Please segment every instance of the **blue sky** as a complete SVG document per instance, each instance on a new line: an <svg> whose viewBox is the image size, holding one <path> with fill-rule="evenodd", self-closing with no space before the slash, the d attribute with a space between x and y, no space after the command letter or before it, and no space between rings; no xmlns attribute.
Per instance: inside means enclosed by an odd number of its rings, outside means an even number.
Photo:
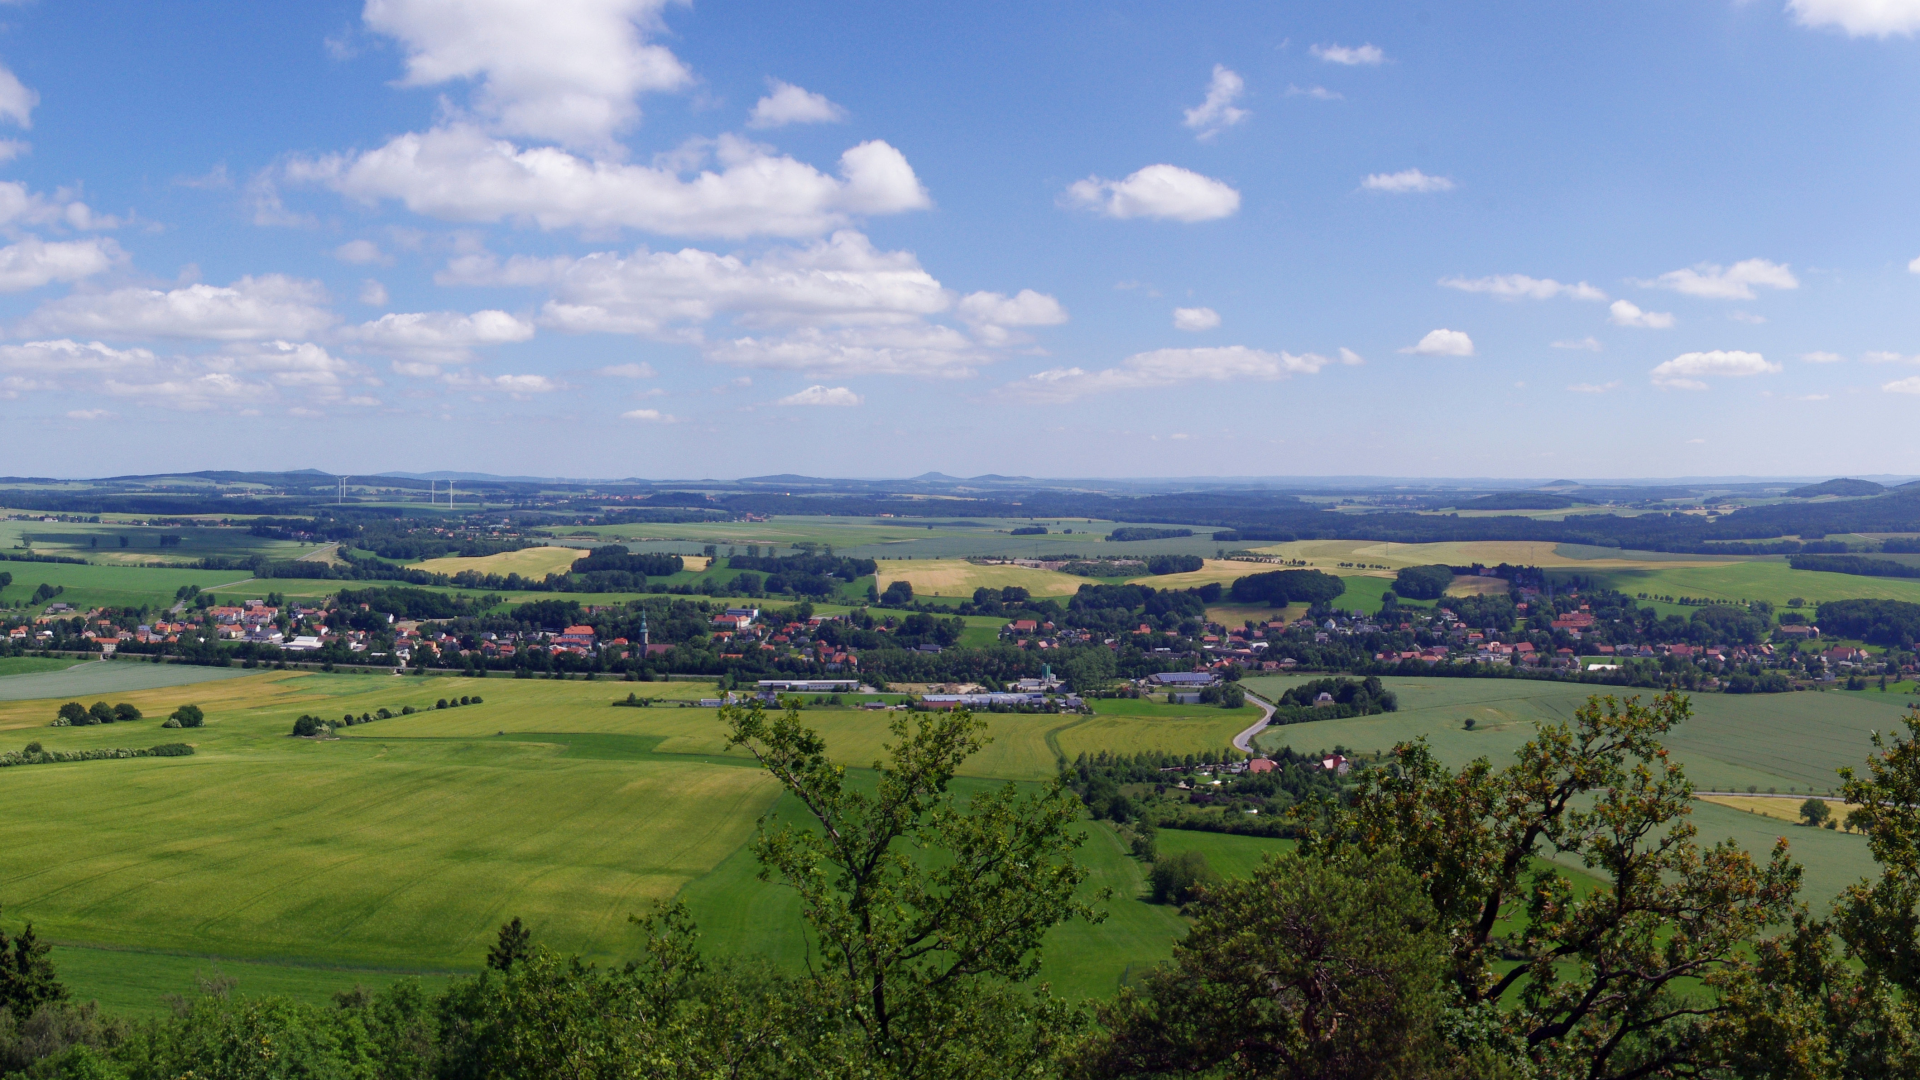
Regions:
<svg viewBox="0 0 1920 1080"><path fill-rule="evenodd" d="M8 474L72 475L201 468L437 469L643 477L1020 473L1047 476L1346 474L1617 477L1915 472L1920 395L1919 0L1673 0L1605 3L770 4L705 0L374 0L370 3L144 5L40 2L0 5L0 329L0 416L9 435Z"/></svg>

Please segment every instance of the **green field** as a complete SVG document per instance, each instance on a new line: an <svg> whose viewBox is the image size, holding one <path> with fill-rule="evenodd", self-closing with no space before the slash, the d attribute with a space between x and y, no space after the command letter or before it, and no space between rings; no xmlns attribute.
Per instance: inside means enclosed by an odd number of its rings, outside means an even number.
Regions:
<svg viewBox="0 0 1920 1080"><path fill-rule="evenodd" d="M42 764L7 771L0 812L30 822L0 856L0 896L9 923L25 917L59 947L63 974L80 993L135 1012L156 1007L158 993L188 991L194 972L216 963L250 988L319 1000L332 991L404 976L474 970L499 923L517 914L549 945L606 962L631 954L635 938L627 917L680 895L691 903L713 948L796 962L804 948L786 891L760 882L747 842L761 814L791 812L775 784L742 751L727 751L714 709L674 705L712 693L711 684L462 679L197 669L115 662L97 668L234 673L223 681L110 693L143 709L149 720L85 728L47 728L59 698L0 702L0 748L37 740L51 750L151 744L185 737L199 748L195 757ZM1255 711L1102 700L1100 716L992 715L990 747L968 763L960 790L1008 781L1036 785L1052 777L1059 756L1103 749L1190 752L1223 746ZM1172 910L1143 903L1143 869L1105 826L1087 823L1088 890L1114 889L1107 922L1059 929L1043 974L1062 994L1109 994L1128 969L1159 961L1183 926ZM858 769L882 755L890 714L821 707L806 712L840 760ZM288 738L293 718L309 711L329 718L477 693L486 702L347 727L334 742ZM1207 836L1225 870L1249 865L1262 841ZM188 700L207 711L206 728L163 731L158 719ZM610 707L630 691L665 700L650 708Z"/></svg>
<svg viewBox="0 0 1920 1080"><path fill-rule="evenodd" d="M20 657L0 657L0 679L21 675L60 671L88 661L69 657L45 657L24 656ZM0 683L2 687L8 684Z"/></svg>
<svg viewBox="0 0 1920 1080"><path fill-rule="evenodd" d="M1733 601L1767 600L1782 608L1790 598L1799 597L1811 603L1850 598L1889 599L1920 603L1920 579L1886 578L1792 569L1783 559L1767 558L1708 566L1595 571L1593 575L1604 584L1631 597L1643 592L1653 595L1684 596Z"/></svg>
<svg viewBox="0 0 1920 1080"><path fill-rule="evenodd" d="M276 559L294 559L317 549L318 545L268 539L252 535L247 524L207 527L152 527L113 522L96 523L44 522L37 520L0 520L0 549L16 549L29 540L34 553L87 559L91 562L120 565L181 562L213 556L239 558L261 555ZM178 542L162 547L161 536L178 537Z"/></svg>
<svg viewBox="0 0 1920 1080"><path fill-rule="evenodd" d="M1895 729L1910 700L1896 693L1828 691L1759 695L1692 694L1693 717L1669 735L1664 742L1699 790L1805 793L1838 790L1837 768L1865 761L1871 731ZM1382 680L1399 696L1400 709L1395 713L1268 728L1255 743L1269 751L1286 745L1303 752L1327 751L1338 745L1367 755L1388 750L1397 742L1425 736L1441 760L1457 766L1482 755L1501 765L1530 737L1538 723L1567 722L1596 689L1567 683L1503 679L1389 677ZM1732 836L1759 854L1784 832L1807 869L1807 899L1821 905L1844 885L1872 871L1862 837L1795 828L1763 817L1699 802L1695 816L1706 841ZM1281 693L1300 677L1265 676L1243 680L1243 686L1263 696Z"/></svg>
<svg viewBox="0 0 1920 1080"><path fill-rule="evenodd" d="M174 604L176 591L183 585L197 585L204 589L250 579L246 571L208 571L165 568L1 561L0 570L13 574L13 584L0 592L0 604L16 606L27 603L39 584L46 583L65 589L55 600L83 611L96 606L147 607L163 609ZM267 583L256 582L250 595L265 595ZM336 592L340 583L313 582L315 586L331 584Z"/></svg>
<svg viewBox="0 0 1920 1080"><path fill-rule="evenodd" d="M204 667L179 664L154 664L132 660L84 661L32 658L0 661L4 665L30 660L52 666L28 673L9 675L0 679L0 701L88 697L168 687L181 687L242 677L250 673L241 667Z"/></svg>

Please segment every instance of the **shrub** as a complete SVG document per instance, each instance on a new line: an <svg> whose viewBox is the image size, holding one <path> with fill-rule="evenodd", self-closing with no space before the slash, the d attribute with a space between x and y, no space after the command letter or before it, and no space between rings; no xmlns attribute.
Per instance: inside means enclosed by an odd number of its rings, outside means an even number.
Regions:
<svg viewBox="0 0 1920 1080"><path fill-rule="evenodd" d="M1185 904L1196 898L1202 889L1218 882L1219 878L1208 865L1204 855L1196 851L1186 851L1157 861L1149 876L1153 903L1165 904L1170 903Z"/></svg>
<svg viewBox="0 0 1920 1080"><path fill-rule="evenodd" d="M56 720L53 726L84 726L93 724L97 722L90 714L86 708L77 702L68 702L59 707Z"/></svg>
<svg viewBox="0 0 1920 1080"><path fill-rule="evenodd" d="M297 737L312 737L322 733L326 730L326 725L316 716L302 714L294 723L292 734Z"/></svg>
<svg viewBox="0 0 1920 1080"><path fill-rule="evenodd" d="M177 729L182 727L181 721L174 717L169 717L161 726L168 729Z"/></svg>
<svg viewBox="0 0 1920 1080"><path fill-rule="evenodd" d="M402 707L402 715L411 715L416 711L414 707L410 705Z"/></svg>
<svg viewBox="0 0 1920 1080"><path fill-rule="evenodd" d="M483 701L482 697L478 695L471 696L471 704L481 704Z"/></svg>
<svg viewBox="0 0 1920 1080"><path fill-rule="evenodd" d="M143 715L138 708L128 703L121 703L113 707L113 711L117 720L121 722L131 722L143 719Z"/></svg>
<svg viewBox="0 0 1920 1080"><path fill-rule="evenodd" d="M468 696L463 696L459 698L458 704L463 705L467 705L471 703L472 699Z"/></svg>
<svg viewBox="0 0 1920 1080"><path fill-rule="evenodd" d="M375 714L377 719L389 719L394 715L389 708L383 707Z"/></svg>
<svg viewBox="0 0 1920 1080"><path fill-rule="evenodd" d="M105 701L97 701L87 711L95 724L110 724L116 722L116 716L112 708Z"/></svg>
<svg viewBox="0 0 1920 1080"><path fill-rule="evenodd" d="M30 755L35 754L40 754L43 750L43 746L38 740L28 742L25 747L23 752Z"/></svg>
<svg viewBox="0 0 1920 1080"><path fill-rule="evenodd" d="M449 707L447 699L443 698L437 700L434 707L436 709L443 710Z"/></svg>
<svg viewBox="0 0 1920 1080"><path fill-rule="evenodd" d="M170 715L170 720L179 722L175 726L183 728L201 728L204 723L204 713L197 705L185 704L176 709L174 713Z"/></svg>

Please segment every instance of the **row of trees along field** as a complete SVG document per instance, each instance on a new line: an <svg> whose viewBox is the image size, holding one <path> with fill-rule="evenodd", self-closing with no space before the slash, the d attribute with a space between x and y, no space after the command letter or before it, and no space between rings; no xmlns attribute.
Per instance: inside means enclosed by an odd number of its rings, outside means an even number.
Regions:
<svg viewBox="0 0 1920 1080"><path fill-rule="evenodd" d="M1358 1080L1613 1080L1714 1077L1874 1080L1920 1074L1920 715L1896 738L1877 737L1863 771L1845 773L1845 795L1879 870L1819 913L1804 907L1786 842L1757 860L1730 842L1704 842L1689 821L1692 787L1661 742L1690 712L1684 698L1589 701L1569 723L1545 727L1504 766L1483 760L1451 770L1419 743L1402 745L1336 796L1300 789L1298 849L1270 857L1244 880L1181 882L1192 927L1168 960L1103 1002L1068 1003L1033 982L1050 927L1103 917L1074 853L1086 838L1082 807L1066 781L1094 779L1085 761L1047 790L989 789L961 799L949 783L982 742L983 723L963 711L896 719L890 753L870 784L841 771L797 712L723 711L732 744L746 748L807 810L806 825L762 824L753 848L767 875L795 889L815 960L798 972L702 953L698 928L678 904L643 915L644 944L627 964L601 968L549 951L517 917L502 928L481 972L431 994L410 980L378 993L343 992L327 1007L236 994L220 983L157 1020L124 1021L70 1000L32 927L0 941L0 1067L38 1077L877 1078L1221 1076ZM1585 865L1591 886L1578 888L1545 854Z"/></svg>

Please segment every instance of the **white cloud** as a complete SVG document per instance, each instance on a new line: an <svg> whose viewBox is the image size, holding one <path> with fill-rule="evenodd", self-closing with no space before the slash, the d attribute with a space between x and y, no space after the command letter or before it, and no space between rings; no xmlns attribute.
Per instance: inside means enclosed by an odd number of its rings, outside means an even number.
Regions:
<svg viewBox="0 0 1920 1080"><path fill-rule="evenodd" d="M1349 348L1342 347L1338 350L1340 363L1350 366L1359 366L1365 363L1364 358Z"/></svg>
<svg viewBox="0 0 1920 1080"><path fill-rule="evenodd" d="M1563 340L1550 343L1552 348L1598 352L1603 351L1603 344L1591 336L1576 340Z"/></svg>
<svg viewBox="0 0 1920 1080"><path fill-rule="evenodd" d="M1917 257L1908 263L1908 270L1913 273L1920 273L1920 257Z"/></svg>
<svg viewBox="0 0 1920 1080"><path fill-rule="evenodd" d="M1046 370L1000 388L1000 396L1030 402L1053 402L1069 400L1090 394L1163 387L1193 382L1278 381L1296 374L1314 374L1334 361L1316 354L1275 353L1239 346L1207 348L1169 348L1134 354L1115 367L1091 372L1077 367Z"/></svg>
<svg viewBox="0 0 1920 1080"><path fill-rule="evenodd" d="M367 350L433 364L460 363L471 359L474 347L529 341L535 334L535 325L501 310L485 310L469 314L455 312L391 313L371 322L342 330L340 337Z"/></svg>
<svg viewBox="0 0 1920 1080"><path fill-rule="evenodd" d="M494 130L577 145L604 144L639 118L635 97L642 92L673 90L688 84L692 75L667 48L646 43L644 34L657 29L666 0L548 0L534 5L517 0L368 0L363 17L370 29L399 39L406 53L406 85L429 86L459 80L479 80L470 105Z"/></svg>
<svg viewBox="0 0 1920 1080"><path fill-rule="evenodd" d="M1384 62L1384 53L1377 47L1367 43L1356 47L1316 44L1310 48L1310 54L1324 61L1347 66L1376 66Z"/></svg>
<svg viewBox="0 0 1920 1080"><path fill-rule="evenodd" d="M1728 314L1729 320L1755 325L1764 324L1768 321L1765 316L1743 311L1735 311Z"/></svg>
<svg viewBox="0 0 1920 1080"><path fill-rule="evenodd" d="M995 292L976 292L965 296L958 302L957 311L961 319L978 326L1015 327L1057 325L1069 320L1066 311L1053 296L1026 289L1011 297Z"/></svg>
<svg viewBox="0 0 1920 1080"><path fill-rule="evenodd" d="M1218 219L1236 214L1240 204L1240 193L1225 183L1170 164L1152 164L1119 181L1109 181L1095 176L1070 185L1065 196L1067 203L1096 210L1110 217L1125 219L1140 217L1168 219L1191 223Z"/></svg>
<svg viewBox="0 0 1920 1080"><path fill-rule="evenodd" d="M1920 394L1920 375L1885 383L1882 387L1883 391L1908 394Z"/></svg>
<svg viewBox="0 0 1920 1080"><path fill-rule="evenodd" d="M776 403L782 406L815 406L846 407L862 405L864 401L862 397L846 387L829 388L822 385L815 385L780 399Z"/></svg>
<svg viewBox="0 0 1920 1080"><path fill-rule="evenodd" d="M1336 100L1344 100L1344 94L1317 85L1306 88L1289 85L1286 96L1307 96L1317 100L1329 101Z"/></svg>
<svg viewBox="0 0 1920 1080"><path fill-rule="evenodd" d="M1418 355L1465 357L1474 356L1475 348L1468 333L1443 328L1430 331L1416 345L1401 349L1400 352Z"/></svg>
<svg viewBox="0 0 1920 1080"><path fill-rule="evenodd" d="M553 392L565 387L546 376L530 374L513 374L490 376L463 371L446 374L443 379L448 385L463 389L506 393L515 397L523 397L528 394Z"/></svg>
<svg viewBox="0 0 1920 1080"><path fill-rule="evenodd" d="M1240 75L1220 64L1216 64L1203 104L1184 111L1184 126L1197 131L1197 138L1203 141L1211 139L1221 131L1245 121L1251 113L1232 104L1244 93L1244 81Z"/></svg>
<svg viewBox="0 0 1920 1080"><path fill-rule="evenodd" d="M773 128L796 123L821 123L840 122L846 119L846 111L823 96L771 77L768 82L771 92L756 103L748 119L748 126L754 128Z"/></svg>
<svg viewBox="0 0 1920 1080"><path fill-rule="evenodd" d="M455 259L438 279L442 284L548 286L554 297L543 310L544 323L565 330L633 333L656 337L687 337L674 328L704 323L723 313L735 314L750 327L815 323L900 323L948 310L952 297L908 252L879 252L860 232L844 231L802 248L778 248L753 261L692 249L656 253L641 247L628 257L606 251L578 258L535 259L519 257L501 263L485 256Z"/></svg>
<svg viewBox="0 0 1920 1080"><path fill-rule="evenodd" d="M196 375L185 375L154 382L132 383L110 378L102 384L102 389L111 396L133 399L145 406L190 411L202 411L221 408L242 409L270 403L278 397L273 387L261 382L250 381L229 373L207 373Z"/></svg>
<svg viewBox="0 0 1920 1080"><path fill-rule="evenodd" d="M1175 308L1173 314L1173 324L1176 329L1192 332L1199 332L1217 328L1221 323L1221 318L1215 310L1207 307L1195 307L1191 308Z"/></svg>
<svg viewBox="0 0 1920 1080"><path fill-rule="evenodd" d="M1754 352L1713 350L1685 353L1652 369L1651 378L1656 385L1681 389L1707 389L1701 379L1713 377L1743 377L1781 371L1781 365L1767 362L1762 355Z"/></svg>
<svg viewBox="0 0 1920 1080"><path fill-rule="evenodd" d="M336 259L350 264L363 265L390 262L388 258L374 241L363 239L358 239L342 244L333 250L333 254Z"/></svg>
<svg viewBox="0 0 1920 1080"><path fill-rule="evenodd" d="M653 167L585 159L549 146L522 149L465 125L400 135L379 148L358 154L295 160L285 168L290 179L321 184L364 204L397 199L414 213L449 220L475 222L525 221L547 229L637 229L671 235L707 235L736 238L754 235L813 236L841 227L854 216L898 213L930 206L930 199L903 155L884 141L863 142L841 154L839 178L734 135L695 145ZM681 174L704 164L710 151L720 166L684 180Z"/></svg>
<svg viewBox="0 0 1920 1080"><path fill-rule="evenodd" d="M1788 0L1787 8L1801 25L1813 28L1837 27L1852 37L1869 36L1883 38L1896 35L1910 35L1920 28L1920 3L1915 0Z"/></svg>
<svg viewBox="0 0 1920 1080"><path fill-rule="evenodd" d="M387 290L381 282L373 279L365 279L362 284L358 297L359 301L365 305L379 308L388 306L390 298Z"/></svg>
<svg viewBox="0 0 1920 1080"><path fill-rule="evenodd" d="M1755 299L1754 286L1790 290L1798 287L1798 282L1787 265L1774 263L1764 259L1754 258L1741 261L1730 267L1707 263L1701 263L1689 268L1668 272L1651 281L1635 280L1636 285L1669 289L1683 294L1712 299Z"/></svg>
<svg viewBox="0 0 1920 1080"><path fill-rule="evenodd" d="M225 288L198 283L167 291L132 286L101 293L78 293L43 305L21 322L22 336L41 334L82 334L109 337L153 337L237 341L276 338L303 338L334 323L334 315L323 306L328 297L320 283L273 274L244 277Z"/></svg>
<svg viewBox="0 0 1920 1080"><path fill-rule="evenodd" d="M1877 350L1863 353L1862 360L1867 363L1874 364L1912 362L1920 361L1920 357L1909 357L1895 351Z"/></svg>
<svg viewBox="0 0 1920 1080"><path fill-rule="evenodd" d="M1456 185L1450 178L1425 174L1417 167L1390 174L1369 174L1362 180L1361 187L1366 190L1390 193L1421 193L1452 191Z"/></svg>
<svg viewBox="0 0 1920 1080"><path fill-rule="evenodd" d="M51 197L30 191L22 182L0 182L0 226L29 225L61 225L80 230L110 229L119 227L123 222L114 216L97 214L83 202L71 199L71 192L59 190Z"/></svg>
<svg viewBox="0 0 1920 1080"><path fill-rule="evenodd" d="M1662 329L1670 328L1675 325L1675 316L1670 313L1646 312L1628 300L1615 300L1610 307L1610 321L1616 325L1627 327Z"/></svg>
<svg viewBox="0 0 1920 1080"><path fill-rule="evenodd" d="M31 113L40 101L38 93L22 84L12 71L0 66L0 119L8 120L24 129L31 129Z"/></svg>
<svg viewBox="0 0 1920 1080"><path fill-rule="evenodd" d="M783 336L745 337L711 343L705 356L714 362L747 367L798 371L838 376L857 374L893 374L958 377L972 374L979 365L998 359L989 349L948 326L920 323L904 325L854 326L831 330L807 326Z"/></svg>
<svg viewBox="0 0 1920 1080"><path fill-rule="evenodd" d="M1618 380L1603 384L1583 383L1573 384L1568 387L1570 391L1582 393L1596 394L1605 393L1617 388L1622 384Z"/></svg>
<svg viewBox="0 0 1920 1080"><path fill-rule="evenodd" d="M113 418L118 415L107 409L90 409L70 410L65 415L70 419L85 421L90 421Z"/></svg>
<svg viewBox="0 0 1920 1080"><path fill-rule="evenodd" d="M621 418L635 421L671 423L675 421L675 417L654 409L637 409L623 413Z"/></svg>
<svg viewBox="0 0 1920 1080"><path fill-rule="evenodd" d="M597 373L604 376L622 378L637 379L654 378L657 374L649 364L642 362L615 365L599 368Z"/></svg>
<svg viewBox="0 0 1920 1080"><path fill-rule="evenodd" d="M99 342L80 343L67 339L59 339L0 346L0 370L14 375L69 376L87 376L90 380L103 374L150 370L157 365L157 357L146 349L117 350Z"/></svg>
<svg viewBox="0 0 1920 1080"><path fill-rule="evenodd" d="M0 249L0 292L14 292L40 287L54 281L72 282L103 272L126 260L126 255L112 239L94 239L66 242L45 242L29 235L16 243Z"/></svg>
<svg viewBox="0 0 1920 1080"><path fill-rule="evenodd" d="M1550 279L1535 279L1519 273L1467 279L1458 276L1440 279L1439 285L1467 292L1488 294L1503 300L1530 299L1543 300L1561 296L1590 301L1605 301L1607 294L1585 282L1569 285Z"/></svg>
<svg viewBox="0 0 1920 1080"><path fill-rule="evenodd" d="M1836 353L1821 351L1802 353L1799 358L1804 362L1810 363L1823 364L1842 362L1844 358Z"/></svg>

